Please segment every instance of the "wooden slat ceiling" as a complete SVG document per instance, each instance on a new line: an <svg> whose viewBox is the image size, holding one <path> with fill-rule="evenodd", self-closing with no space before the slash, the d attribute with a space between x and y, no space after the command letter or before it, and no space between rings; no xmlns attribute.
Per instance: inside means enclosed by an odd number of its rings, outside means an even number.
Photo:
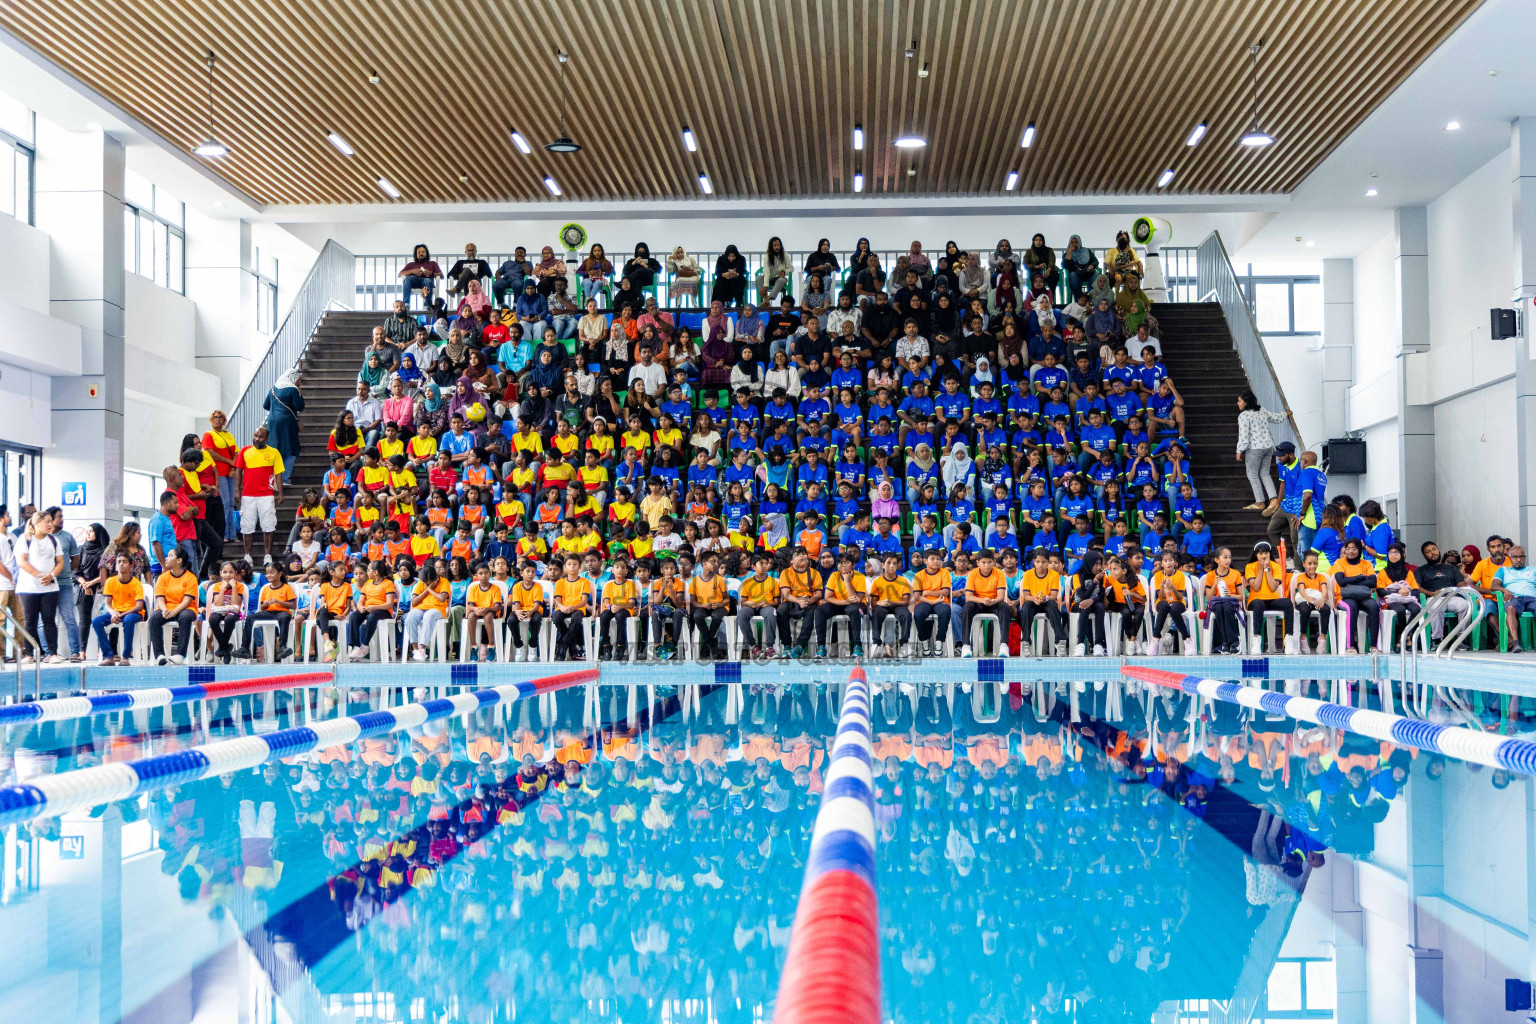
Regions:
<svg viewBox="0 0 1536 1024"><path fill-rule="evenodd" d="M1473 10L1482 0L535 0L470 0L418 3L364 0L0 0L0 24L176 145L191 148L207 134L205 54L216 52L215 132L234 152L214 164L234 185L268 205L387 202L375 182L383 174L412 202L551 201L542 179L552 173L568 201L699 198L698 173L707 171L717 197L827 196L851 193L854 171L863 169L867 195L1001 195L1010 168L1020 172L1019 194L1104 194L1149 192L1165 166L1177 168L1172 193L1282 193L1291 190ZM1261 121L1278 142L1258 152L1236 144L1251 120L1248 43L1262 40ZM540 147L558 134L561 90L556 48L566 51L567 130L585 149L562 157ZM930 140L924 151L897 151L890 142L910 130ZM326 132L338 131L357 151L348 159L327 143ZM1210 131L1195 150L1183 141L1202 119ZM525 157L508 140L515 126L535 148ZM700 152L687 153L680 135L685 123L697 134ZM1032 149L1020 149L1020 135L1031 120L1038 128ZM867 134L863 153L851 149L855 123ZM916 60L902 53L916 39Z"/></svg>

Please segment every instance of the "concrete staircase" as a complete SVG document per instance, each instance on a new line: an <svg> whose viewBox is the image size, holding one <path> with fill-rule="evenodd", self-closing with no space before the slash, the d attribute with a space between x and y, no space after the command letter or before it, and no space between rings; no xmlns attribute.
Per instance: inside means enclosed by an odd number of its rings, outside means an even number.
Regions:
<svg viewBox="0 0 1536 1024"><path fill-rule="evenodd" d="M1153 312L1159 323L1164 360L1174 384L1185 401L1186 431L1191 447L1191 470L1216 544L1231 546L1236 564L1244 563L1254 544L1266 536L1267 520L1254 511L1242 511L1253 500L1243 464L1234 459L1237 436L1237 396L1250 385L1218 303L1158 303Z"/></svg>

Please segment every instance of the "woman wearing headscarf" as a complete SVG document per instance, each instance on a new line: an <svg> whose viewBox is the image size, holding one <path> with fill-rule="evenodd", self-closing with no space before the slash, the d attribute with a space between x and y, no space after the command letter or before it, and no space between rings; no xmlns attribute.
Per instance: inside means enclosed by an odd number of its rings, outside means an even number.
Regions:
<svg viewBox="0 0 1536 1024"><path fill-rule="evenodd" d="M747 268L746 261L734 244L729 244L716 261L714 285L712 291L712 303L717 302L727 305L740 305L745 297L747 281Z"/></svg>
<svg viewBox="0 0 1536 1024"><path fill-rule="evenodd" d="M951 259L951 267L957 277L957 290L963 300L967 302L976 299L986 299L990 283L987 272L976 253L961 252Z"/></svg>
<svg viewBox="0 0 1536 1024"><path fill-rule="evenodd" d="M1117 233L1115 246L1106 251L1104 262L1105 270L1111 277L1113 283L1118 286L1122 284L1125 275L1133 273L1139 277L1143 274L1142 263L1130 241L1129 233L1122 230Z"/></svg>
<svg viewBox="0 0 1536 1024"><path fill-rule="evenodd" d="M933 448L926 442L919 442L914 449L913 455L906 463L906 492L910 499L915 501L925 483L932 482L938 483L942 480L940 468L933 456Z"/></svg>
<svg viewBox="0 0 1536 1024"><path fill-rule="evenodd" d="M1062 257L1062 266L1067 275L1068 290L1071 296L1078 296L1089 287L1097 273L1099 262L1092 250L1082 245L1080 235L1072 234Z"/></svg>
<svg viewBox="0 0 1536 1024"><path fill-rule="evenodd" d="M661 264L652 257L647 242L638 242L634 248L634 255L623 265L622 274L638 289L649 288L655 284L656 276L661 270Z"/></svg>
<svg viewBox="0 0 1536 1024"><path fill-rule="evenodd" d="M867 237L861 237L857 240L854 251L850 255L847 262L850 272L850 278L867 265L868 258L872 253L872 247Z"/></svg>
<svg viewBox="0 0 1536 1024"><path fill-rule="evenodd" d="M686 252L683 246L677 245L667 259L666 266L670 279L668 287L669 297L675 300L690 299L695 303L699 302L702 276L700 267L696 260ZM674 300L673 305L679 304Z"/></svg>
<svg viewBox="0 0 1536 1024"><path fill-rule="evenodd" d="M263 402L263 409L267 411L267 425L270 443L281 455L285 466L284 481L288 482L301 449L299 438L299 415L304 411L305 405L299 370L295 368L282 373L270 389Z"/></svg>
<svg viewBox="0 0 1536 1024"><path fill-rule="evenodd" d="M1011 248L1011 244L1008 239L1002 238L998 243L991 257L989 269L994 276L998 273L1000 266L1005 260L1011 262L1016 270L1019 264L1018 254Z"/></svg>
<svg viewBox="0 0 1536 1024"><path fill-rule="evenodd" d="M926 286L932 275L932 265L927 255L923 250L920 241L915 240L910 244L906 259L906 269L914 271L918 275L920 284Z"/></svg>
<svg viewBox="0 0 1536 1024"><path fill-rule="evenodd" d="M92 523L89 527L89 536L80 550L80 564L76 571L75 606L72 610L78 623L89 624L92 619L91 613L95 595L100 592L98 588L112 572L103 572L103 554L111 542L111 536L101 523ZM112 568L115 572L115 560Z"/></svg>
<svg viewBox="0 0 1536 1024"><path fill-rule="evenodd" d="M418 392L415 404L414 421L418 426L423 423L427 424L431 433L435 436L447 428L447 404L442 398L441 388L433 382L426 382Z"/></svg>
<svg viewBox="0 0 1536 1024"><path fill-rule="evenodd" d="M548 392L550 396L558 395L564 391L564 372L562 367L555 363L552 353L546 348L538 353L538 360L530 372L527 382L530 388Z"/></svg>
<svg viewBox="0 0 1536 1024"><path fill-rule="evenodd" d="M1041 277L1046 288L1054 290L1059 280L1059 271L1054 250L1046 245L1043 234L1037 232L1033 237L1031 245L1023 254L1023 267L1032 281L1037 276Z"/></svg>
<svg viewBox="0 0 1536 1024"><path fill-rule="evenodd" d="M758 293L760 302L767 304L775 301L780 295L791 294L792 264L779 236L774 236L769 239L757 277Z"/></svg>
<svg viewBox="0 0 1536 1024"><path fill-rule="evenodd" d="M821 238L818 243L816 249L805 258L803 270L804 278L808 283L812 275L821 274L824 287L830 291L841 268L837 257L831 250L829 238Z"/></svg>
<svg viewBox="0 0 1536 1024"><path fill-rule="evenodd" d="M748 345L743 345L739 359L731 370L729 387L733 394L743 388L748 389L755 397L763 395L764 377L762 368L757 362L752 347Z"/></svg>
<svg viewBox="0 0 1536 1024"><path fill-rule="evenodd" d="M469 347L466 343L462 332L455 328L450 330L446 342L440 350L441 356L446 357L456 370L461 370L468 362Z"/></svg>
<svg viewBox="0 0 1536 1024"><path fill-rule="evenodd" d="M704 323L705 341L702 347L702 383L708 386L722 386L728 383L734 354L733 340L734 328L730 318L725 314L722 302L717 299L712 302L710 312Z"/></svg>
<svg viewBox="0 0 1536 1024"><path fill-rule="evenodd" d="M534 267L534 276L537 280L537 288L540 293L547 296L554 292L556 280L568 280L565 261L556 255L551 247L545 245L541 250L541 259Z"/></svg>
<svg viewBox="0 0 1536 1024"><path fill-rule="evenodd" d="M433 364L430 372L427 376L431 383L437 385L439 389L451 387L457 378L458 374L451 362L446 356L440 355Z"/></svg>
<svg viewBox="0 0 1536 1024"><path fill-rule="evenodd" d="M466 293L456 309L461 317L468 309L484 322L491 314L491 304L489 299L483 292L477 279L470 278L466 285Z"/></svg>
<svg viewBox="0 0 1536 1024"><path fill-rule="evenodd" d="M1140 277L1134 273L1128 273L1123 276L1123 288L1116 294L1115 309L1127 335L1134 334L1143 323L1150 320L1151 299L1141 288Z"/></svg>
<svg viewBox="0 0 1536 1024"><path fill-rule="evenodd" d="M1089 314L1084 328L1091 344L1098 347L1113 346L1120 333L1118 318L1111 305L1111 300L1107 297L1102 297L1098 301L1093 312Z"/></svg>
<svg viewBox="0 0 1536 1024"><path fill-rule="evenodd" d="M632 318L643 308L646 298L642 290L626 275L620 278L618 289L613 293L612 308L618 312L629 308Z"/></svg>
<svg viewBox="0 0 1536 1024"><path fill-rule="evenodd" d="M1114 287L1109 275L1101 272L1095 278L1087 296L1089 309L1097 309L1100 301L1106 299L1113 303L1115 295Z"/></svg>
<svg viewBox="0 0 1536 1024"><path fill-rule="evenodd" d="M950 450L948 458L942 462L942 476L945 493L953 494L956 486L963 484L966 488L974 490L974 478L977 464L971 459L966 444L957 441Z"/></svg>
<svg viewBox="0 0 1536 1024"><path fill-rule="evenodd" d="M997 382L991 367L991 362L987 356L979 356L976 361L975 370L968 383L970 390L974 394L982 383L992 383L994 388L994 396L997 392Z"/></svg>
<svg viewBox="0 0 1536 1024"><path fill-rule="evenodd" d="M605 362L622 364L627 375L628 365L631 361L630 348L630 341L626 334L622 325L616 322L608 328L603 356Z"/></svg>
<svg viewBox="0 0 1536 1024"><path fill-rule="evenodd" d="M400 366L392 378L399 381L407 393L421 386L425 380L425 376L420 368L416 364L413 356L405 355L401 357Z"/></svg>
<svg viewBox="0 0 1536 1024"><path fill-rule="evenodd" d="M476 391L472 379L467 376L461 376L455 383L453 394L449 402L448 412L450 419L456 415L463 416L467 423L469 419L468 412L469 407L480 400L480 396Z"/></svg>
<svg viewBox="0 0 1536 1024"><path fill-rule="evenodd" d="M366 384L376 397L384 389L388 374L377 353L369 352L366 364L359 372L357 381Z"/></svg>
<svg viewBox="0 0 1536 1024"><path fill-rule="evenodd" d="M743 307L743 311L736 320L733 327L733 340L736 345L761 343L765 326L765 320L757 313L757 308L752 302L746 302Z"/></svg>
<svg viewBox="0 0 1536 1024"><path fill-rule="evenodd" d="M890 480L882 480L876 488L871 503L871 514L876 520L883 518L899 519L900 513L900 507L895 497L894 488Z"/></svg>

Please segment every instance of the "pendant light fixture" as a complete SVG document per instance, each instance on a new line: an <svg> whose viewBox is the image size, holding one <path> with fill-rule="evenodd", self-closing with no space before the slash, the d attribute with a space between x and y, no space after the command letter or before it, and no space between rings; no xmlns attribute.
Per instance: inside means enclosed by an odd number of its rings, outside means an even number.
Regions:
<svg viewBox="0 0 1536 1024"><path fill-rule="evenodd" d="M922 149L928 145L927 140L915 131L909 131L895 138L892 143L896 148L908 150ZM916 57L918 42L915 38L910 47L903 52L908 61ZM912 117L915 122L917 105L916 86L914 82L912 101ZM918 77L927 78L926 74L920 73Z"/></svg>
<svg viewBox="0 0 1536 1024"><path fill-rule="evenodd" d="M557 59L560 65L559 85L561 96L560 125L560 133L558 137L543 147L549 152L562 154L579 152L583 148L565 133L565 119L568 94L564 84L565 67L569 58L564 52L557 50Z"/></svg>
<svg viewBox="0 0 1536 1024"><path fill-rule="evenodd" d="M207 56L208 70L208 135L205 140L193 148L193 154L207 158L219 158L227 155L231 152L228 146L217 140L214 130L213 107L213 85L215 56L211 49Z"/></svg>
<svg viewBox="0 0 1536 1024"><path fill-rule="evenodd" d="M1275 141L1273 137L1261 129L1259 119L1258 69L1259 54L1263 44L1263 39L1249 47L1252 61L1253 119L1251 129L1240 138L1241 145L1253 148L1260 148L1270 145Z"/></svg>

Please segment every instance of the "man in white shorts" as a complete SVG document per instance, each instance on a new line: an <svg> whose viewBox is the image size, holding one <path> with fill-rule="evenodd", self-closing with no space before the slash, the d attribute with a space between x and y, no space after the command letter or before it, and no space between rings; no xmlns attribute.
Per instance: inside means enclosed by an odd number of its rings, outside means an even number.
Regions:
<svg viewBox="0 0 1536 1024"><path fill-rule="evenodd" d="M252 536L259 529L262 534L264 562L271 562L272 540L277 525L276 506L282 499L282 475L285 469L281 454L268 444L269 431L263 426L253 431L252 444L241 449L235 461L235 499L240 509L240 531L246 561L251 561Z"/></svg>

